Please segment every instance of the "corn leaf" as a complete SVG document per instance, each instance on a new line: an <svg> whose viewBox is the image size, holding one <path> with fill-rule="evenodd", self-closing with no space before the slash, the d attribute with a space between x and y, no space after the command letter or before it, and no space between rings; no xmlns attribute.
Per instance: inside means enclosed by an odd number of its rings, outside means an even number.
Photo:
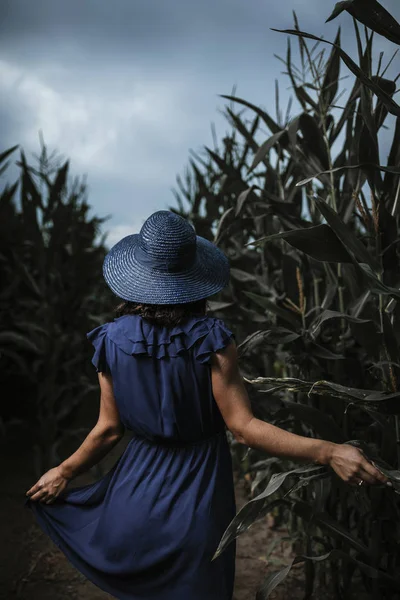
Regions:
<svg viewBox="0 0 400 600"><path fill-rule="evenodd" d="M400 116L400 106L394 102L390 96L379 87L379 85L366 75L355 62L351 59L349 55L342 50L339 46L335 46L335 44L317 36L300 31L292 30L281 30L272 28L273 31L299 36L304 38L326 43L336 47L343 61L349 69L355 76L381 100L391 114L398 116Z"/></svg>
<svg viewBox="0 0 400 600"><path fill-rule="evenodd" d="M325 224L320 225L303 229L295 229L271 235L260 239L250 243L252 245L259 245L282 239L298 250L303 252L318 261L337 262L341 263L346 262L352 262L352 259L345 247L330 227Z"/></svg>
<svg viewBox="0 0 400 600"><path fill-rule="evenodd" d="M376 0L346 0L337 3L332 13L325 22L328 22L332 20L345 10L351 15L367 27L379 34L385 37L392 42L400 45L400 25L386 9Z"/></svg>
<svg viewBox="0 0 400 600"><path fill-rule="evenodd" d="M319 465L306 465L286 472L272 475L265 490L256 497L243 506L231 522L223 535L216 551L213 557L213 560L220 556L229 544L237 537L249 529L252 524L262 516L265 516L277 503L270 504L266 501L270 496L277 492L289 477L320 472L322 477L324 468ZM282 502L282 499L277 502Z"/></svg>

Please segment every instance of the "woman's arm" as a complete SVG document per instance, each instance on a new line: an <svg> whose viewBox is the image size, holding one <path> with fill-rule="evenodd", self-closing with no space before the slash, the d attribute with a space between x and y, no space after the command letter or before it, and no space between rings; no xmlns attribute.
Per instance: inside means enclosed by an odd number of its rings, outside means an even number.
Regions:
<svg viewBox="0 0 400 600"><path fill-rule="evenodd" d="M212 370L212 382L213 394L228 428L232 433L237 441L251 447L263 450L272 455L300 460L312 461L321 464L331 466L342 479L350 483L357 483L361 480L371 483L387 483L388 481L362 454L359 450L348 444L337 444L332 442L300 436L289 432L254 417L251 408L249 398L238 367L236 346L233 341L223 352L216 353L213 357Z"/></svg>
<svg viewBox="0 0 400 600"><path fill-rule="evenodd" d="M90 432L76 452L64 461L57 467L46 472L27 493L31 500L39 500L43 502L50 503L56 499L65 488L71 479L84 472L97 463L113 448L122 437L124 429L121 423L114 396L111 376L99 372L99 380L101 392L99 417L95 426Z"/></svg>

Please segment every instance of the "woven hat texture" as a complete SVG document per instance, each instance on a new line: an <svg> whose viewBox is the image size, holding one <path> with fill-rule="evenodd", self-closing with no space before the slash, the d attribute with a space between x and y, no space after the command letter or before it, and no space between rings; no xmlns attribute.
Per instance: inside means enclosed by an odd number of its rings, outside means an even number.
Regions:
<svg viewBox="0 0 400 600"><path fill-rule="evenodd" d="M152 304L177 304L196 301L211 296L225 287L229 281L229 262L224 253L211 242L196 234L195 230L187 220L170 211L162 210L154 213L145 221L139 233L127 236L118 242L106 256L103 267L103 273L106 283L117 296L128 301Z"/></svg>

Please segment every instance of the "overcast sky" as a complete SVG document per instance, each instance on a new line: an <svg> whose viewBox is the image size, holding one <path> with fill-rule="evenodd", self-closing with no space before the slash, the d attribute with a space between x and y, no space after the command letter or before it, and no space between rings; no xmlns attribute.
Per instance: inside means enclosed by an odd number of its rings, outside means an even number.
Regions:
<svg viewBox="0 0 400 600"><path fill-rule="evenodd" d="M152 212L174 203L171 188L187 162L189 148L199 150L202 146L211 144L210 122L215 121L219 137L228 129L218 111L224 105L218 94L229 94L236 84L236 94L274 111L274 78L280 78L283 92L288 84L273 53L285 54L286 37L269 28L292 28L292 11L296 10L302 29L332 39L339 24L343 27L345 49L353 49L352 18L345 12L331 24L323 24L335 4L329 0L0 0L0 120L1 150L18 143L28 152L38 152L40 130L49 146L70 158L74 175L87 174L90 188L89 200L96 215L113 214L106 226L109 244L139 229L144 219ZM381 0L398 20L400 15L399 0ZM375 49L393 52L394 46L377 35Z"/></svg>

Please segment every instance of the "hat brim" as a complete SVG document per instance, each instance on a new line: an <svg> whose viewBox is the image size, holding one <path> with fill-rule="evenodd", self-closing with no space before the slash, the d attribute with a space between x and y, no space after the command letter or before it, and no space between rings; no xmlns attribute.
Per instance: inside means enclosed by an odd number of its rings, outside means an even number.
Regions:
<svg viewBox="0 0 400 600"><path fill-rule="evenodd" d="M168 272L162 271L142 265L135 257L135 250L139 242L139 234L133 234L125 237L112 248L105 258L103 266L103 274L107 284L116 296L127 301L154 304L176 304L192 302L212 296L221 290L228 284L230 273L229 262L224 253L211 242L200 236L196 236L197 242L196 257L192 266L180 272Z"/></svg>

